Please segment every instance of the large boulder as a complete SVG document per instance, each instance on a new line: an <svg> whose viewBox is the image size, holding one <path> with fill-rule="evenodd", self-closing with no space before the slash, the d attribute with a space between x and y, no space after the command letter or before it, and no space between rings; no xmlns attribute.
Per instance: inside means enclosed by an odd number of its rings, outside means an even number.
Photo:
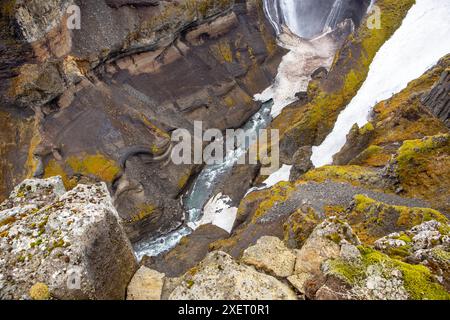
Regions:
<svg viewBox="0 0 450 320"><path fill-rule="evenodd" d="M348 252L353 248L360 243L359 239L355 236L350 226L345 222L341 221L335 217L330 217L316 227L305 243L297 253L297 257L294 274L288 278L291 284L300 292L312 298L320 286L322 279L322 272L321 268L323 263L328 260L339 257L342 251Z"/></svg>
<svg viewBox="0 0 450 320"><path fill-rule="evenodd" d="M248 265L251 265L266 272L278 277L288 277L293 273L295 264L296 257L292 250L288 249L281 240L275 237L261 237L255 245L245 250L241 261Z"/></svg>
<svg viewBox="0 0 450 320"><path fill-rule="evenodd" d="M255 269L249 266L239 264L232 259L228 254L218 251L211 253L196 267L185 274L180 284L176 286L168 298L174 300L280 300L294 300L297 298L295 293L285 284L273 277L256 271Z"/></svg>
<svg viewBox="0 0 450 320"><path fill-rule="evenodd" d="M113 206L109 193L104 183L92 185L79 185L66 194L60 177L46 180L35 179L26 181L17 187L8 199L1 205L0 220L0 298L5 299L53 298L58 299L124 299L127 286L137 267L137 263L131 245L122 228L117 212Z"/></svg>
<svg viewBox="0 0 450 320"><path fill-rule="evenodd" d="M128 287L127 294L127 300L160 300L161 298L164 282L165 275L149 268L142 266L136 273L133 277Z"/></svg>

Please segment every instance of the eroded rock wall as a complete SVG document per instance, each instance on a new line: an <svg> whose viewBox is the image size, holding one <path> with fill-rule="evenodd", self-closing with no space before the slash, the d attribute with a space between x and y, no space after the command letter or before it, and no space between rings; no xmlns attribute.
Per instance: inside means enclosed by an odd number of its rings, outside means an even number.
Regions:
<svg viewBox="0 0 450 320"><path fill-rule="evenodd" d="M260 106L252 100L252 95L267 87L273 79L283 52L275 43L275 35L264 15L260 1L92 1L55 1L43 3L35 0L29 3L11 2L1 20L9 27L8 39L17 43L17 50L10 56L1 59L12 59L25 49L31 53L6 71L1 103L2 109L28 110L27 125L23 130L23 139L10 139L4 144L14 142L24 147L19 156L20 161L12 161L12 151L5 150L5 156L2 160L2 170L14 170L19 180L33 174L46 177L61 175L67 188L71 188L80 182L106 181L115 193L115 202L122 217L129 222L128 232L131 238L137 240L145 233L164 233L178 226L184 217L178 198L198 168L191 165L175 166L166 161L170 152L170 132L178 128L193 130L193 120L202 120L204 129L212 127L222 129L240 127ZM67 28L67 22L72 18L71 5L78 5L81 11L80 30ZM2 187L7 193L13 186L13 182L3 178Z"/></svg>

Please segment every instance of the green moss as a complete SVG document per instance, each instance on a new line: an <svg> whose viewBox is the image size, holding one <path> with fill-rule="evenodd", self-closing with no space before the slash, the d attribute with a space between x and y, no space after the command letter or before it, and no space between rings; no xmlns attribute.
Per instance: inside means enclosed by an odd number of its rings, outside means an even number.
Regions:
<svg viewBox="0 0 450 320"><path fill-rule="evenodd" d="M120 170L117 164L113 161L100 154L94 155L87 155L83 157L71 157L67 159L67 162L74 172L87 176L92 175L97 177L106 182L111 182L119 172Z"/></svg>
<svg viewBox="0 0 450 320"><path fill-rule="evenodd" d="M134 215L130 222L136 222L141 221L148 218L154 213L156 212L157 208L157 207L152 204L144 204L140 206L139 210L135 216Z"/></svg>
<svg viewBox="0 0 450 320"><path fill-rule="evenodd" d="M300 248L304 243L310 235L314 229L320 222L315 211L311 208L307 208L307 212L303 212L304 210L299 209L295 212L289 217L287 222L283 225L284 233L284 241L290 246L294 248Z"/></svg>
<svg viewBox="0 0 450 320"><path fill-rule="evenodd" d="M106 156L99 154L93 155L85 155L76 157L74 156L67 158L65 162L58 162L53 159L48 162L44 172L44 178L47 178L55 176L61 176L65 187L67 190L71 190L77 185L78 181L74 176L79 175L95 178L105 182L112 182L113 180L120 171L120 169L115 161L108 159Z"/></svg>
<svg viewBox="0 0 450 320"><path fill-rule="evenodd" d="M432 276L431 272L427 267L420 265L411 265L390 257L382 253L368 247L360 246L361 260L355 263L350 263L339 259L333 260L328 262L329 269L329 273L334 275L353 286L358 285L365 285L365 279L367 276L367 270L369 266L379 266L383 270L399 270L402 274L404 287L411 299L418 300L450 300L450 295L442 286L436 282ZM384 276L389 277L391 272L387 272Z"/></svg>
<svg viewBox="0 0 450 320"><path fill-rule="evenodd" d="M29 293L30 297L34 300L49 300L51 296L50 297L50 292L48 287L46 284L42 283L35 283L30 289Z"/></svg>
<svg viewBox="0 0 450 320"><path fill-rule="evenodd" d="M340 182L346 182L350 183L354 185L360 185L366 181L372 179L377 178L376 172L369 168L367 168L360 166L350 165L348 166L326 166L311 170L301 177L301 180L305 181L309 181L322 182L329 180Z"/></svg>
<svg viewBox="0 0 450 320"><path fill-rule="evenodd" d="M225 41L221 41L216 44L212 46L211 45L212 52L215 58L220 61L231 63L233 62L233 53L231 47L229 43Z"/></svg>
<svg viewBox="0 0 450 320"><path fill-rule="evenodd" d="M407 244L412 242L412 240L409 236L404 233L403 233L396 239L404 241L406 244L407 242Z"/></svg>
<svg viewBox="0 0 450 320"><path fill-rule="evenodd" d="M406 245L404 246L392 248L389 248L387 253L390 257L401 260L407 257L411 254L411 245Z"/></svg>
<svg viewBox="0 0 450 320"><path fill-rule="evenodd" d="M66 247L69 245L61 238L54 241L53 241L49 247L47 249L48 252L52 252L54 250L58 248Z"/></svg>
<svg viewBox="0 0 450 320"><path fill-rule="evenodd" d="M268 194L266 194L262 200L258 205L254 213L252 220L254 223L259 218L263 216L272 208L277 204L281 203L287 200L290 195L295 189L290 183L285 182L281 182L270 189ZM238 212L239 215L239 210L242 210L240 205Z"/></svg>
<svg viewBox="0 0 450 320"><path fill-rule="evenodd" d="M432 253L433 257L445 263L449 263L450 259L450 252L449 252L437 247L432 249Z"/></svg>
<svg viewBox="0 0 450 320"><path fill-rule="evenodd" d="M192 288L195 283L193 280L186 280L187 287L190 289L191 288Z"/></svg>
<svg viewBox="0 0 450 320"><path fill-rule="evenodd" d="M388 163L391 158L391 154L388 152L386 152L384 148L376 145L371 145L357 156L357 157L350 162L350 165L358 165L374 167L384 167Z"/></svg>
<svg viewBox="0 0 450 320"><path fill-rule="evenodd" d="M399 150L396 159L399 166L399 171L405 168L409 168L409 165L413 162L417 162L416 159L422 155L427 154L433 153L443 148L448 151L449 145L450 135L446 134L431 137L427 137L423 139L419 140L409 140L404 142L402 146Z"/></svg>
<svg viewBox="0 0 450 320"><path fill-rule="evenodd" d="M41 240L43 239L39 239L36 241L31 243L30 246L32 248L39 247L37 246L41 245L43 241Z"/></svg>
<svg viewBox="0 0 450 320"><path fill-rule="evenodd" d="M375 130L375 129L372 123L370 122L369 121L366 125L359 129L359 131L360 135L364 135Z"/></svg>
<svg viewBox="0 0 450 320"><path fill-rule="evenodd" d="M379 238L393 232L405 231L415 226L427 221L434 220L445 223L449 220L444 215L437 211L429 208L420 208L400 206L394 206L379 202L364 195L355 195L354 200L354 205L347 214L347 218L354 231L364 243L371 244ZM409 243L411 240L404 235L405 242Z"/></svg>
<svg viewBox="0 0 450 320"><path fill-rule="evenodd" d="M404 287L412 299L417 300L449 300L450 296L443 287L434 281L432 277L431 272L427 267L420 265L412 265L393 259L392 259L381 253L372 249L365 247L360 248L363 254L363 260L365 265L382 264L399 270L403 273Z"/></svg>
<svg viewBox="0 0 450 320"><path fill-rule="evenodd" d="M328 274L333 275L351 285L356 285L360 281L365 278L365 270L360 263L350 263L346 261L339 259L328 261L328 265L329 269Z"/></svg>
<svg viewBox="0 0 450 320"><path fill-rule="evenodd" d="M448 210L448 194L441 191L450 189L450 176L448 168L450 167L450 134L443 134L416 140L409 140L405 141L398 151L397 155L393 162L396 174L405 194L410 197L415 197L424 199L429 201L436 207Z"/></svg>
<svg viewBox="0 0 450 320"><path fill-rule="evenodd" d="M444 236L445 235L450 235L450 226L449 224L441 223L440 228L439 226L439 230L440 234Z"/></svg>

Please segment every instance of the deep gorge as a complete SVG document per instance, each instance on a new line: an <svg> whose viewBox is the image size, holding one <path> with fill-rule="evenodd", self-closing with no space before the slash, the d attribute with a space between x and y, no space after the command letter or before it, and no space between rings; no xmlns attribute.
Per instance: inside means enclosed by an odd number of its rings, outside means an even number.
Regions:
<svg viewBox="0 0 450 320"><path fill-rule="evenodd" d="M358 299L449 299L448 233L449 217L449 64L450 44L448 40L450 6L438 0L245 0L236 1L28 0L0 3L0 199L0 299L284 299ZM203 129L242 129L251 134L263 129L279 131L280 169L268 175L262 173L263 163L238 165L237 160L248 152L249 144L238 146L219 165L176 164L171 160L173 148L172 133L181 128L193 134L195 121L202 121ZM73 4L81 10L80 30L66 28ZM64 285L73 276L79 277L79 288ZM380 28L372 28L369 21L379 12Z"/></svg>

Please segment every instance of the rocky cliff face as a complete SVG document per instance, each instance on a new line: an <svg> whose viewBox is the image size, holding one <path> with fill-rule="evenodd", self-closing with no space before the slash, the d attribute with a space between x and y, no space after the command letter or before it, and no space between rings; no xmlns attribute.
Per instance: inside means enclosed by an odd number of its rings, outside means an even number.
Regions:
<svg viewBox="0 0 450 320"><path fill-rule="evenodd" d="M15 179L1 179L3 195L24 177L34 175L41 177L60 175L68 189L83 181L106 181L115 194L114 200L120 214L128 222L127 232L135 241L145 234L160 234L173 229L182 222L183 216L178 197L198 168L190 165L176 167L166 161L171 149L169 133L179 127L193 131L193 120L203 120L204 129L239 127L260 107L251 97L271 83L283 51L275 45L275 36L265 17L259 1L171 1L59 1L43 2L35 0L28 3L10 3L2 19L11 31L8 38L18 44L11 57L1 55L3 59L12 59L17 55L24 56L7 70L2 97L2 109L6 117L24 124L13 129L18 132L12 136L7 121L2 132L3 156L1 167L7 178L10 171L14 172ZM72 16L67 10L74 3L81 9L81 29L70 30L65 26ZM30 58L19 51L30 50ZM13 149L14 144L21 145L21 150Z"/></svg>

